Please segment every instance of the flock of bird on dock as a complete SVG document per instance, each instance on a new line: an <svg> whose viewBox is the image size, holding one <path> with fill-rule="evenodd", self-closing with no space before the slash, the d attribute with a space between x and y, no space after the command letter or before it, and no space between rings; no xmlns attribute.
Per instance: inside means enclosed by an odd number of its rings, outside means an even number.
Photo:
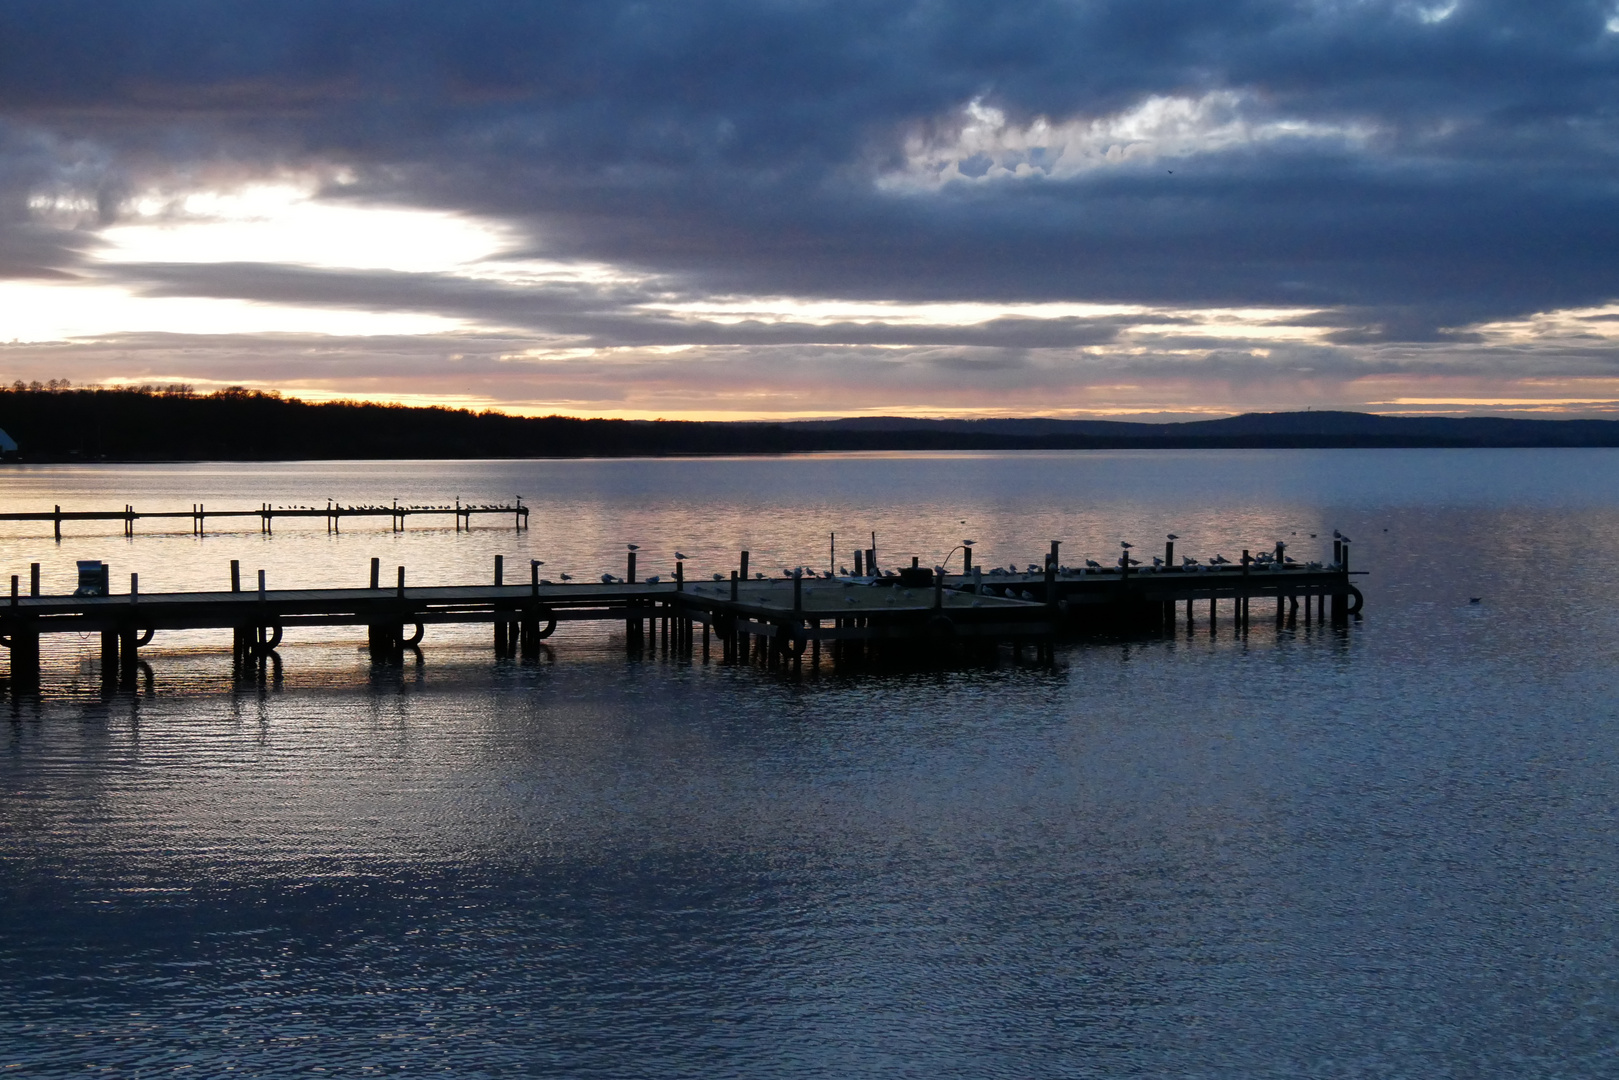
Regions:
<svg viewBox="0 0 1619 1080"><path fill-rule="evenodd" d="M1090 573L1109 572L1128 567L1147 574L1173 570L1161 556L1153 556L1147 565L1130 555L1134 545L1120 540L1121 553L1117 565L1110 567L1087 557L1083 566L1058 565L1057 577L1082 577ZM1248 565L1257 570L1301 569L1311 571L1335 571L1341 568L1337 562L1299 561L1284 553L1279 560L1273 552L1263 552L1248 558ZM892 569L866 575L853 575L845 565L836 572L800 566L780 569L781 579L829 580L860 577L875 580L898 580L901 574ZM1179 569L1181 573L1205 573L1226 571L1230 568L1241 568L1241 562L1217 553L1205 560L1182 555ZM1044 576L1045 567L1030 563L1020 569L1016 564L983 568L983 576L1028 578ZM626 584L627 578L605 571L600 577L602 584ZM642 580L648 584L660 584L663 575L651 575ZM931 570L941 578L946 574L945 567L935 564ZM712 582L726 582L727 574L712 573ZM756 581L770 580L764 572L755 572L751 578ZM1335 529L1333 539L1348 543L1350 539ZM688 559L684 553L676 551L673 556L682 563ZM628 552L638 552L640 545L626 544ZM560 574L562 581L573 580L569 574ZM1180 539L1176 534L1167 534L1169 541ZM1021 598L1033 599L1025 589ZM550 579L542 579L541 584L554 584ZM1018 595L1006 589L1007 596Z"/></svg>

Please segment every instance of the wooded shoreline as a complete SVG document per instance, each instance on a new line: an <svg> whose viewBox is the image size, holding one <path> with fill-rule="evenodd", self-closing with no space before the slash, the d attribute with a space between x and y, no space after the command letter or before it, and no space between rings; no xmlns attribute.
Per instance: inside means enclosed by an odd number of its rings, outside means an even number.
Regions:
<svg viewBox="0 0 1619 1080"><path fill-rule="evenodd" d="M514 416L493 412L349 402L315 403L237 388L207 395L127 389L82 388L0 390L0 425L20 446L8 459L24 462L586 457L705 455L772 455L817 452L990 450L1431 447L1619 447L1619 421L1404 417L1344 412L1270 413L1170 424L1055 419L933 420L886 417L775 423L656 421Z"/></svg>

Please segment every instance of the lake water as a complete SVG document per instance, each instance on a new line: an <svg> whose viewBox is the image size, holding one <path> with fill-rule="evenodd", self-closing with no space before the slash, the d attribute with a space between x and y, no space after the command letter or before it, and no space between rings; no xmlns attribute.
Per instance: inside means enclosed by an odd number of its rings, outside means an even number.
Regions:
<svg viewBox="0 0 1619 1080"><path fill-rule="evenodd" d="M106 558L116 584L138 571L143 592L225 584L231 558L278 586L364 584L373 555L419 584L486 580L495 554L583 577L621 570L627 542L652 574L683 550L689 575L729 570L744 547L760 569L815 564L876 539L883 563L934 562L969 537L985 564L1034 561L1057 538L1067 560L1116 557L1119 540L1206 556L1286 542L1303 558L1328 549L1333 528L1352 536L1366 617L1349 628L1275 627L1259 606L1246 638L1199 620L1190 635L1063 644L1055 668L805 675L630 659L605 627L564 628L540 664L493 661L483 631L431 627L420 665L372 672L359 639L343 631L288 633L280 682L236 684L219 635L160 635L147 650L151 687L102 696L93 639L49 643L41 699L6 704L0 774L0 1066L26 1074L289 1074L613 1077L1446 1077L1619 1076L1619 573L1619 450L1400 451L837 455L775 459L14 467L0 473L0 510L137 508L526 499L532 528L351 524L335 538L317 521L194 538L187 525L69 526L60 545L36 525L0 532L0 573L41 562L47 591L71 590L75 558Z"/></svg>

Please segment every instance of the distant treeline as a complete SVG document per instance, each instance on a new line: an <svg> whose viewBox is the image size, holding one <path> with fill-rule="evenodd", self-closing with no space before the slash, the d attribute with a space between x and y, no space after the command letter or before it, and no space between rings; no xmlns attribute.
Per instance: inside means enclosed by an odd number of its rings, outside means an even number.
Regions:
<svg viewBox="0 0 1619 1080"><path fill-rule="evenodd" d="M0 389L0 425L19 445L23 461L98 461L455 458L770 454L822 451L1191 448L1577 446L1619 446L1619 421L1411 418L1340 412L1258 414L1179 424L1046 420L935 421L885 418L797 423L740 423L515 417L499 413L347 402L314 403L236 387L202 396L183 385L121 389L70 388L64 383Z"/></svg>

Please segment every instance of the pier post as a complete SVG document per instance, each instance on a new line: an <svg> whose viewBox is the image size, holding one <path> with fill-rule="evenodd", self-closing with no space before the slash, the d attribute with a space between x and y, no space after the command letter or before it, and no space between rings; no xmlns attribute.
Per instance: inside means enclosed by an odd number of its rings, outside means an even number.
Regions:
<svg viewBox="0 0 1619 1080"><path fill-rule="evenodd" d="M233 665L239 665L244 662L247 654L247 632L242 626L238 626L233 629ZM237 593L241 592L240 581L240 561L233 558L230 562L230 592Z"/></svg>
<svg viewBox="0 0 1619 1080"><path fill-rule="evenodd" d="M745 581L749 579L749 552L745 550L740 552L740 558L739 562L740 568L740 578Z"/></svg>
<svg viewBox="0 0 1619 1080"><path fill-rule="evenodd" d="M10 653L10 676L11 688L15 694L29 694L37 692L40 686L40 636L35 619L28 619L12 627L12 642Z"/></svg>
<svg viewBox="0 0 1619 1080"><path fill-rule="evenodd" d="M373 590L380 589L380 557L373 557L370 561L370 571L369 588Z"/></svg>
<svg viewBox="0 0 1619 1080"><path fill-rule="evenodd" d="M1248 628L1249 610L1249 591L1252 560L1249 549L1243 549L1240 563L1242 579L1242 592L1240 602L1240 623L1244 632Z"/></svg>
<svg viewBox="0 0 1619 1080"><path fill-rule="evenodd" d="M497 658L505 658L508 654L508 630L506 621L502 617L501 605L496 601L493 626L493 647ZM503 555L497 554L494 558L493 584L498 587L503 586L503 578L504 562Z"/></svg>
<svg viewBox="0 0 1619 1080"><path fill-rule="evenodd" d="M859 577L864 576L864 551L857 549L854 558L854 576Z"/></svg>
<svg viewBox="0 0 1619 1080"><path fill-rule="evenodd" d="M118 632L119 639L118 680L121 685L133 688L138 668L138 656L137 633L134 625L124 625Z"/></svg>
<svg viewBox="0 0 1619 1080"><path fill-rule="evenodd" d="M40 564L36 562L30 564L30 597L40 597Z"/></svg>
<svg viewBox="0 0 1619 1080"><path fill-rule="evenodd" d="M973 552L971 543L963 543L963 576L971 576L973 572Z"/></svg>
<svg viewBox="0 0 1619 1080"><path fill-rule="evenodd" d="M803 614L803 591L802 572L801 568L795 568L793 572L793 611L795 616Z"/></svg>
<svg viewBox="0 0 1619 1080"><path fill-rule="evenodd" d="M101 657L100 664L103 683L109 685L116 685L120 672L119 655L119 634L117 630L103 630L101 634Z"/></svg>

